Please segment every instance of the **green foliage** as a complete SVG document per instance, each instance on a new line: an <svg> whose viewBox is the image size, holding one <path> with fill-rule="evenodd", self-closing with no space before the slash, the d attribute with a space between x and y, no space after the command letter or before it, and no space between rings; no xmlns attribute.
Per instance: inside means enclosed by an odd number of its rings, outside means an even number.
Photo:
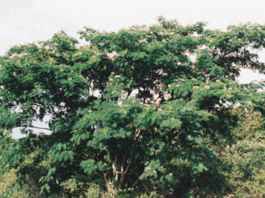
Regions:
<svg viewBox="0 0 265 198"><path fill-rule="evenodd" d="M238 197L244 197L248 194L252 197L261 197L265 195L264 186L264 181L265 177L264 172L265 165L264 160L265 146L264 137L264 131L263 126L264 121L262 115L258 112L256 112L251 109L239 109L235 110L237 114L241 114L241 125L233 131L233 135L237 137L238 141L231 145L227 147L223 150L221 155L223 159L231 164L230 171L227 172L227 177L230 183L232 193Z"/></svg>
<svg viewBox="0 0 265 198"><path fill-rule="evenodd" d="M263 122L264 108L264 95L252 87L239 85L235 80L242 67L264 71L264 64L260 62L253 49L265 48L265 27L261 25L246 25L229 27L226 31L215 31L207 29L202 23L186 26L160 18L158 23L151 26L133 27L115 32L100 32L87 28L81 31L79 36L87 43L81 45L78 40L70 37L63 32L56 34L48 41L12 47L0 60L0 105L1 147L0 166L8 169L15 168L18 182L34 186L37 196L52 197L216 197L223 197L230 193L241 195L246 192L243 188L251 183L249 191L255 195L264 194L259 188L262 179L259 168L264 164L258 159L263 158L262 142L257 149L248 144L244 147L246 137L235 133L245 121L240 113L235 113L235 108L250 109L261 115L259 122ZM17 141L9 139L10 131L15 126L30 127L33 119L42 119L46 115L50 115L49 127L52 131L52 135L37 135L26 130L27 136ZM244 171L255 175L255 181L246 180L238 183L236 173L246 174ZM257 141L258 131L263 131L263 124L258 130L254 129L255 137L252 141ZM240 159L245 153L248 160ZM253 156L258 156L256 162ZM19 111L14 111L19 106Z"/></svg>

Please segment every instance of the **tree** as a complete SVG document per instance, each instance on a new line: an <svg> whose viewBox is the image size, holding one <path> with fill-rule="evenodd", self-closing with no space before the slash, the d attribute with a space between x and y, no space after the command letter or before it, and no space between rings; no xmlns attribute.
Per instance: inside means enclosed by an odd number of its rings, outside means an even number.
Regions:
<svg viewBox="0 0 265 198"><path fill-rule="evenodd" d="M159 196L170 197L195 195L200 196L209 196L226 194L231 190L225 175L229 163L221 157L222 149L236 140L231 132L241 123L240 115L235 113L234 109L239 107L243 109L250 106L263 115L264 111L263 103L265 95L247 86L239 85L236 80L241 68L251 68L264 72L264 66L253 49L265 48L265 26L250 24L230 27L225 31L208 30L202 22L187 26L183 26L174 21L169 21L159 17L159 22L151 26L132 27L115 32L100 32L87 28L80 32L80 38L87 42L81 45L79 40L73 38L62 32L56 34L48 41L12 47L0 60L1 116L2 137L6 137L13 126L30 126L34 118L42 119L47 114L51 115L50 128L53 134L37 136L26 130L27 136L17 141L11 140L5 144L14 146L8 154L2 154L5 164L16 169L18 178L25 183L32 183L45 196L62 194L72 197L82 197L91 186L97 185L101 190L117 196L122 193L136 196L142 193L155 193ZM13 111L18 106L20 111Z"/></svg>

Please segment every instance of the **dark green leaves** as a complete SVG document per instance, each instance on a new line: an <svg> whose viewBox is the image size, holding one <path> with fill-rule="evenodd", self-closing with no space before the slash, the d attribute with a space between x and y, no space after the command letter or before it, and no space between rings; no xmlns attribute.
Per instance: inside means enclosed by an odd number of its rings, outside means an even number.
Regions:
<svg viewBox="0 0 265 198"><path fill-rule="evenodd" d="M224 177L225 165L221 159L223 149L235 140L231 132L241 123L240 114L234 113L239 109L252 108L264 115L264 94L256 92L259 86L240 86L235 80L239 73L241 67L253 68L264 72L264 64L259 61L257 52L252 50L265 47L265 27L260 25L251 25L233 26L224 31L211 31L201 23L185 26L160 18L157 24L150 26L133 27L115 32L101 32L87 28L79 33L86 43L81 42L62 32L56 34L48 41L12 47L7 54L0 58L0 125L3 138L0 143L0 148L6 150L0 155L1 167L15 167L21 176L20 180L27 184L26 178L34 178L34 182L46 197L56 194L71 197L85 196L88 187L95 184L116 196L118 192L132 192L137 194L154 192L162 197L176 197L195 196L210 197L223 196L226 184ZM49 125L52 135L38 134L31 134L16 142L5 139L13 126L31 126L34 119L42 119L49 114ZM70 191L66 184L73 184ZM16 114L13 109L20 109Z"/></svg>

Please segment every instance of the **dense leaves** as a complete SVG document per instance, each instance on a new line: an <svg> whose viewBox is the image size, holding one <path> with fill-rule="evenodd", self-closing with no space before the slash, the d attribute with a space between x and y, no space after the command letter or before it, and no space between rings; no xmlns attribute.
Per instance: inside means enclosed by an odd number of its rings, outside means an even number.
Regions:
<svg viewBox="0 0 265 198"><path fill-rule="evenodd" d="M81 42L61 32L56 34L48 41L12 47L0 60L0 107L1 145L8 147L1 155L0 161L3 167L14 168L18 180L25 184L34 184L40 196L57 196L82 197L105 192L114 197L126 195L137 196L144 192L146 196L176 197L193 196L205 197L223 196L234 191L227 175L231 169L231 161L227 160L230 154L223 156L223 150L238 141L239 137L234 134L243 123L242 115L235 110L251 109L260 114L263 122L264 108L264 94L258 92L253 86L239 85L236 81L241 68L251 68L264 72L264 66L256 51L265 47L265 26L252 24L230 27L225 31L215 31L207 29L202 23L186 26L160 18L158 23L152 26L133 27L115 32L101 32L88 28L80 31ZM36 119L42 120L45 116L49 116L50 135L32 133L27 127L32 127L32 121ZM9 139L10 132L13 127L23 127L27 136L18 140ZM240 151L235 151L230 155L237 156ZM237 171L241 171L239 167L233 166Z"/></svg>

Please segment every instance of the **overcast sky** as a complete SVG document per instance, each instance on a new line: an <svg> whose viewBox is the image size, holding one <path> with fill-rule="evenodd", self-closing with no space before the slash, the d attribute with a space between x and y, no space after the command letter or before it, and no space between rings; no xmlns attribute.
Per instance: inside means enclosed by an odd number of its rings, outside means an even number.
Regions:
<svg viewBox="0 0 265 198"><path fill-rule="evenodd" d="M185 24L200 21L207 22L210 27L217 28L225 28L227 25L250 22L265 23L265 3L261 0L222 0L217 1L211 0L126 0L89 0L0 0L0 54L2 54L10 47L16 44L48 39L53 34L61 30L73 35L84 26L88 26L102 30L115 30L133 25L137 25L154 23L158 16L164 16L170 19L176 19L181 23ZM257 78L257 76L250 75L248 70L245 78Z"/></svg>

